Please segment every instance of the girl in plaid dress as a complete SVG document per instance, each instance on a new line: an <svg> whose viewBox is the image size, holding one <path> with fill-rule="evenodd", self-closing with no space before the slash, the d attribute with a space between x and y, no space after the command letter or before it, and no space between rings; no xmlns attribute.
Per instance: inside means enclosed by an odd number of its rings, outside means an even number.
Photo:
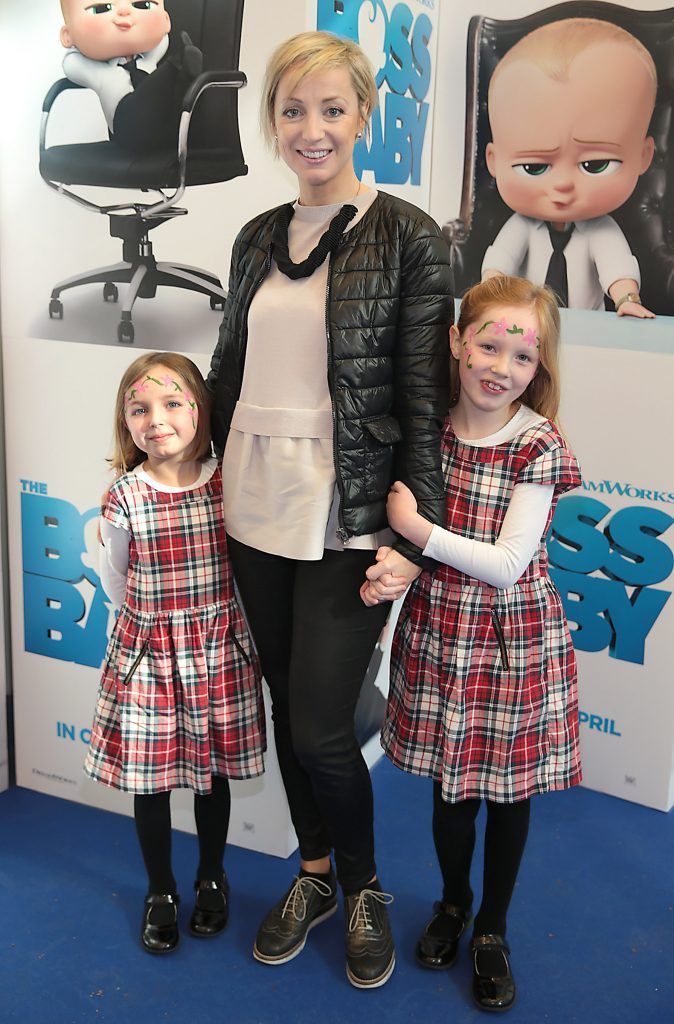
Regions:
<svg viewBox="0 0 674 1024"><path fill-rule="evenodd" d="M222 866L230 812L229 778L246 779L263 773L264 717L259 668L235 594L226 547L220 466L210 457L209 398L199 370L189 359L175 353L150 353L137 359L124 374L116 397L114 468L120 474L105 498L101 521L101 577L105 590L120 611L108 646L85 770L89 776L111 787L134 793L134 815L149 882L141 930L141 944L152 953L165 953L178 945L177 888L171 865L170 791L176 788L192 788L200 855L195 884L196 901L189 928L194 935L212 936L224 929L228 914L228 884Z"/></svg>
<svg viewBox="0 0 674 1024"><path fill-rule="evenodd" d="M475 819L482 800L487 804L483 900L474 922L474 998L483 1010L506 1010L514 1003L515 991L505 939L507 913L527 835L531 795L576 785L580 780L575 655L559 596L549 576L545 542L559 494L580 484L579 466L553 422L559 402L558 371L559 313L552 293L521 279L498 276L476 285L463 297L458 325L451 328L453 401L443 440L443 466L447 491L447 530L431 524L419 514L413 493L401 482L394 484L387 504L390 525L442 565L414 581L399 616L392 652L390 697L382 741L387 757L404 770L434 779L433 835L444 882L443 897L417 946L417 959L428 968L448 968L456 957L459 937L471 919L472 894L469 877L475 836ZM363 595L372 601L397 595L397 588L379 577Z"/></svg>

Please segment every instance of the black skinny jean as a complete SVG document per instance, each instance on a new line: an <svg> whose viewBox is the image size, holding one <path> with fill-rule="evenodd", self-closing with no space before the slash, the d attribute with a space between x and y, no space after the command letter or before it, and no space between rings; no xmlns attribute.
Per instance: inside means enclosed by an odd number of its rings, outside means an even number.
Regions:
<svg viewBox="0 0 674 1024"><path fill-rule="evenodd" d="M303 860L317 860L334 850L338 880L347 894L364 888L375 874L372 789L369 772L354 734L354 712L367 666L391 606L387 603L366 609L358 593L368 567L374 563L374 551L325 551L321 561L300 561L265 553L229 538L229 551L236 580L271 695L277 757Z"/></svg>

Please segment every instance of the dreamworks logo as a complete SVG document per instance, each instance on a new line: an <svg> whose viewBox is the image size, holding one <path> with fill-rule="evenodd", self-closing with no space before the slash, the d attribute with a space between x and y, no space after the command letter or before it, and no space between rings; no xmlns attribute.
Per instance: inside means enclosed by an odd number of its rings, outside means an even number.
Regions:
<svg viewBox="0 0 674 1024"><path fill-rule="evenodd" d="M599 481L583 480L582 487L584 491L607 494L614 494L632 499L674 504L674 493L662 490L645 488L629 483L606 480Z"/></svg>

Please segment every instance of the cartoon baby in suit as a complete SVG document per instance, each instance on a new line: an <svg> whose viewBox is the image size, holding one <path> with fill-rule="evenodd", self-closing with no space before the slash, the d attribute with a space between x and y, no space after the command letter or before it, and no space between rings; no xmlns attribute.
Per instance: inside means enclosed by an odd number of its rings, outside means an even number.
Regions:
<svg viewBox="0 0 674 1024"><path fill-rule="evenodd" d="M608 215L627 200L654 157L654 140L647 133L657 90L657 74L651 55L633 35L606 21L576 18L551 23L524 36L499 62L490 81L488 104L493 141L486 147L486 162L502 198L514 213L485 252L482 268L482 279L497 274L520 274L539 284L547 283L557 292L561 304L574 308L603 309L605 292L612 298L619 316L651 317L655 315L640 303L640 269L618 224Z"/></svg>
<svg viewBox="0 0 674 1024"><path fill-rule="evenodd" d="M181 33L181 46L159 65L168 51L171 22L163 0L113 0L96 4L90 0L60 0L64 23L60 35L61 43L67 50L63 63L64 74L73 82L92 89L97 93L113 140L132 155L142 155L177 145L176 140L183 96L190 81L201 72L203 63L201 51L193 45L186 33Z"/></svg>

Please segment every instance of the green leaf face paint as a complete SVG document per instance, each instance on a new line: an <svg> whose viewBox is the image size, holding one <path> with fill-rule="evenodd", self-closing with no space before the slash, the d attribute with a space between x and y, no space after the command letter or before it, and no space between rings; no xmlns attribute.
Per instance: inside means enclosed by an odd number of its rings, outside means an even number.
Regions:
<svg viewBox="0 0 674 1024"><path fill-rule="evenodd" d="M485 321L479 329L475 333L475 337L488 327L493 325L493 334L502 336L506 334L511 335L522 335L528 346L534 346L540 350L540 339L536 334L534 329L530 327L526 328L521 327L514 323L509 326L505 318L501 317L498 321L491 320Z"/></svg>

